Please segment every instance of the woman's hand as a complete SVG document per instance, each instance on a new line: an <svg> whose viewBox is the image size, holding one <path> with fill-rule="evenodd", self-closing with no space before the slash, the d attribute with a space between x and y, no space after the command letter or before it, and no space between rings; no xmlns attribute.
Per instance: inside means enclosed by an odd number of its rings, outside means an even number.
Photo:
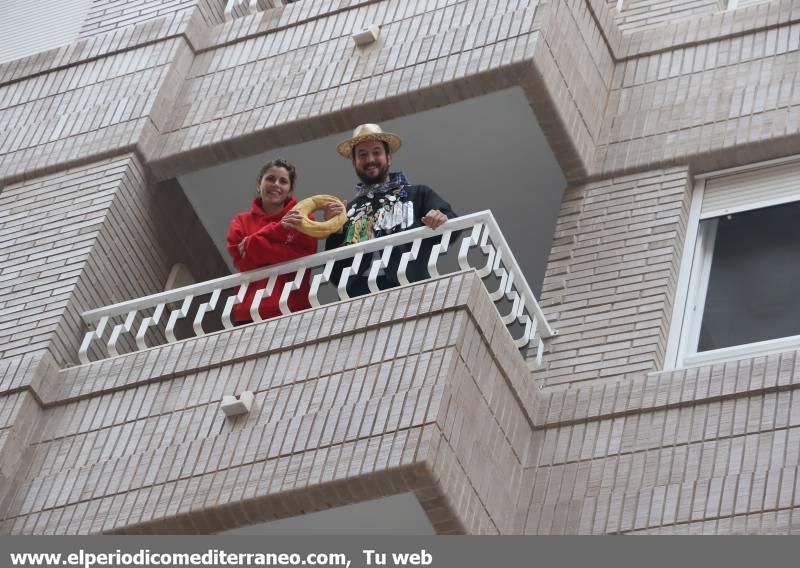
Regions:
<svg viewBox="0 0 800 568"><path fill-rule="evenodd" d="M249 237L245 237L237 246L238 252L241 258L244 258L246 253L245 245L248 238Z"/></svg>
<svg viewBox="0 0 800 568"><path fill-rule="evenodd" d="M290 210L280 221L282 226L287 229L293 229L300 225L302 221L302 214L298 211L294 210Z"/></svg>

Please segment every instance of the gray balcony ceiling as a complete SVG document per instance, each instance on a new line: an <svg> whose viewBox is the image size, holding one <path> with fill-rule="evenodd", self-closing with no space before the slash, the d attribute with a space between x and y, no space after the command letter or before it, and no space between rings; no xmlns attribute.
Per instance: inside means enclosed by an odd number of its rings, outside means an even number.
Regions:
<svg viewBox="0 0 800 568"><path fill-rule="evenodd" d="M535 294L540 288L563 191L566 181L521 89L515 88L382 123L384 128L398 133L403 138L403 148L394 156L393 169L403 170L412 182L430 185L448 200L459 214L491 209ZM350 200L357 180L350 163L335 154L335 144L349 136L349 131L332 136L275 150L192 173L178 179L214 241L226 259L225 238L228 223L238 211L247 209L255 191L255 178L262 164L271 158L282 157L296 164L298 171L297 198L326 192Z"/></svg>

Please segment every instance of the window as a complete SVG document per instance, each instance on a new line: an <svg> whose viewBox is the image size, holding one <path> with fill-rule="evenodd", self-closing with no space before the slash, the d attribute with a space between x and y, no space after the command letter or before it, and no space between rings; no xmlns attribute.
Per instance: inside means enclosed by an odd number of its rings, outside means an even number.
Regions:
<svg viewBox="0 0 800 568"><path fill-rule="evenodd" d="M89 0L39 0L32 2L2 0L0 4L0 63L29 56L73 42L78 36L90 5Z"/></svg>
<svg viewBox="0 0 800 568"><path fill-rule="evenodd" d="M708 177L698 184L692 210L684 262L679 287L686 290L683 300L677 299L675 315L667 366L683 366L701 364L800 347L800 162L793 162Z"/></svg>

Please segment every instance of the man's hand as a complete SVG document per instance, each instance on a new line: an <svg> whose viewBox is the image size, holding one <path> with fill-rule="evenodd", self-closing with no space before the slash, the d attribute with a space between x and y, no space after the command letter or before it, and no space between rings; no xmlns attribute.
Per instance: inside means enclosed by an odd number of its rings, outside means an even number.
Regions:
<svg viewBox="0 0 800 568"><path fill-rule="evenodd" d="M246 253L245 245L248 238L249 237L245 237L237 246L238 251L241 258L244 258Z"/></svg>
<svg viewBox="0 0 800 568"><path fill-rule="evenodd" d="M447 221L448 219L447 215L438 210L433 209L429 211L421 220L423 224L435 230L436 229Z"/></svg>
<svg viewBox="0 0 800 568"><path fill-rule="evenodd" d="M345 211L346 200L343 205L339 203L329 203L323 207L324 217L326 221L331 219L337 216Z"/></svg>
<svg viewBox="0 0 800 568"><path fill-rule="evenodd" d="M301 224L302 220L302 214L298 211L294 210L290 210L281 220L281 224L284 228L289 229L295 228Z"/></svg>

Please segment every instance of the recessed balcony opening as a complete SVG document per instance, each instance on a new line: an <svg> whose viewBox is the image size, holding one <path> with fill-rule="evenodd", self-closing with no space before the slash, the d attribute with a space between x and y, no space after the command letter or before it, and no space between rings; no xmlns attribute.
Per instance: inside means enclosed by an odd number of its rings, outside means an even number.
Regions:
<svg viewBox="0 0 800 568"><path fill-rule="evenodd" d="M402 139L402 148L394 155L390 171L402 171L411 183L428 185L449 202L459 217L436 231L442 238L432 266L423 245L421 254L432 276L476 267L520 349L536 338L537 359L542 355L541 339L552 333L534 300L540 290L566 181L521 88L514 88L381 123L384 130L397 133ZM254 321L259 321L258 304L265 297L280 298L280 313L292 312L290 296L296 292L269 267L260 280L250 279L249 285L259 289L255 300L241 292L240 283L225 279L198 284L189 292L129 302L110 309L93 310L83 316L94 332L87 335L82 350L83 362L217 331L233 325L232 307L249 301ZM280 148L180 176L176 179L233 275L236 271L227 248L226 237L229 225L237 213L248 210L256 192L256 179L263 163L276 158L286 159L297 167L298 177L293 195L299 200L316 194L331 194L348 201L354 198L357 179L350 161L336 154L336 144L350 137L351 130L304 143ZM381 275L392 266L380 266L384 254L395 254L402 249L413 263L420 243L431 235L421 228L349 246L348 258L339 258L344 248L322 253L324 240L320 241L317 254L290 262L294 290L310 286L309 305L325 305L348 297L341 267L355 272L361 261L370 269L369 291L378 291ZM192 275L177 266L170 280L172 287L192 282ZM396 277L400 285L416 281L401 274L403 262Z"/></svg>
<svg viewBox="0 0 800 568"><path fill-rule="evenodd" d="M513 88L439 108L381 123L382 128L402 136L403 146L393 158L392 169L403 171L412 183L429 185L447 200L460 215L491 209L534 293L540 291L561 200L566 181L522 90ZM236 213L247 209L255 192L255 178L263 163L281 156L295 164L298 170L296 197L300 199L316 194L332 194L344 199L352 199L357 181L351 163L335 153L336 144L350 136L349 131L305 143L277 149L182 176L178 180L213 240L234 271L224 242L229 223Z"/></svg>

